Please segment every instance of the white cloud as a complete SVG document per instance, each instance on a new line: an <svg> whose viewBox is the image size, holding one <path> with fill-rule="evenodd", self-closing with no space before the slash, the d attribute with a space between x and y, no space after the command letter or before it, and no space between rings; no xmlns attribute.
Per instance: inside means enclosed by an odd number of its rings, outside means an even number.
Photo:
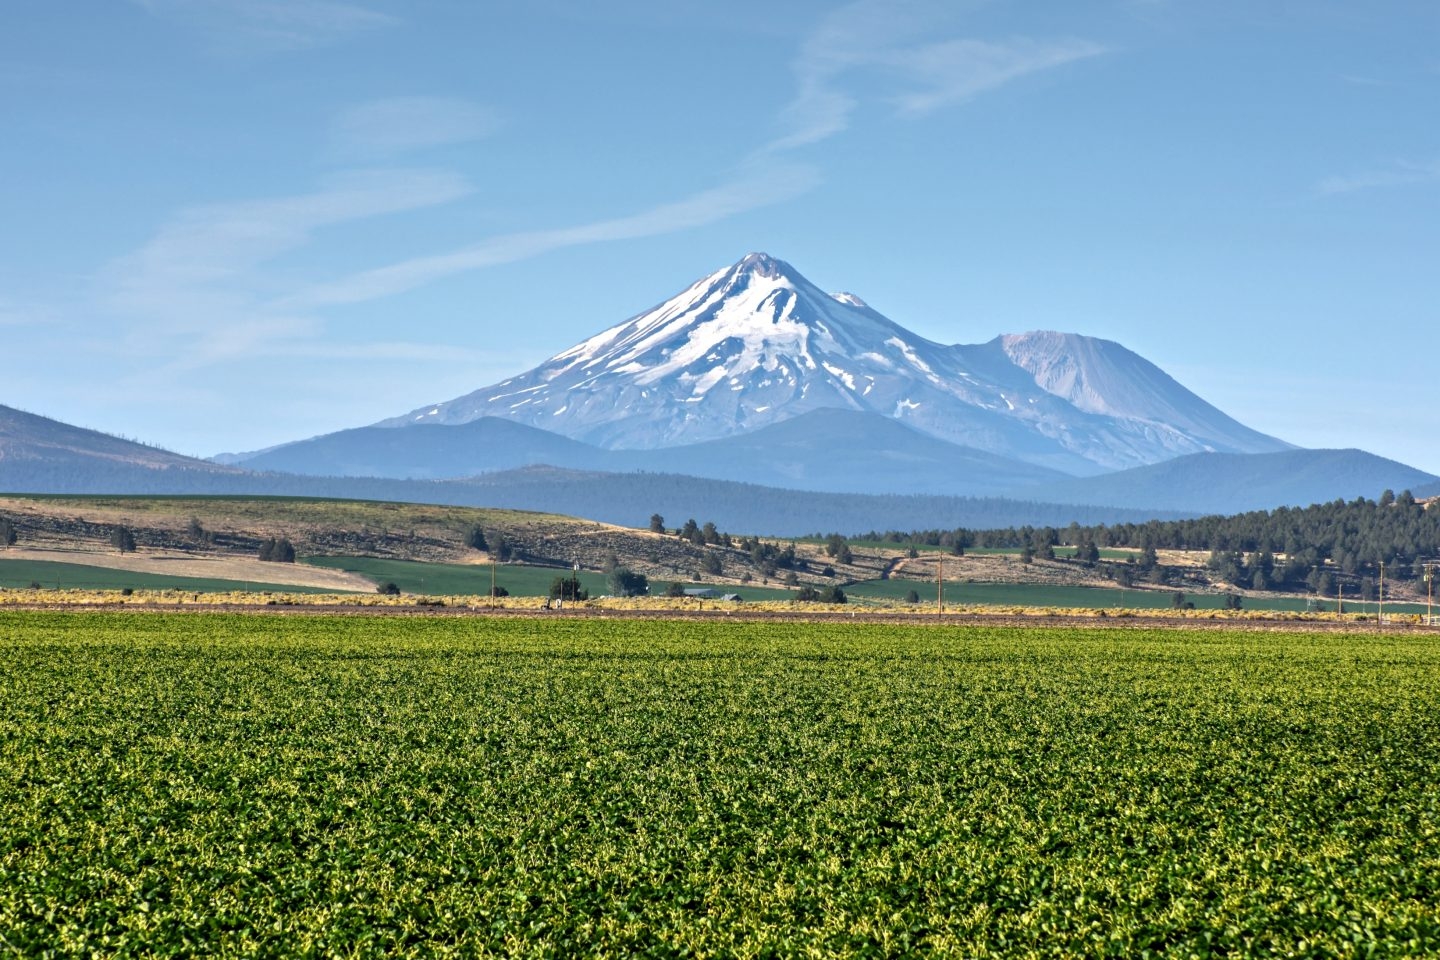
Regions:
<svg viewBox="0 0 1440 960"><path fill-rule="evenodd" d="M1107 52L1101 44L1079 39L1038 40L1029 38L989 41L952 37L938 39L948 20L965 8L960 4L939 4L922 0L896 3L891 0L858 0L828 15L803 44L793 66L798 92L780 116L786 132L761 149L760 154L786 151L825 140L847 130L862 96L851 91L850 81L858 74L888 83L894 92L884 98L904 113L922 114L960 102L1025 76Z"/></svg>
<svg viewBox="0 0 1440 960"><path fill-rule="evenodd" d="M1351 193L1371 189L1440 182L1440 161L1417 162L1409 161L1400 161L1389 167L1355 174L1328 177L1317 184L1321 194L1334 195Z"/></svg>
<svg viewBox="0 0 1440 960"><path fill-rule="evenodd" d="M169 17L193 24L211 34L217 41L228 44L240 41L248 45L278 51L308 48L338 41L357 33L396 24L396 18L359 5L338 0L131 0L153 15Z"/></svg>
<svg viewBox="0 0 1440 960"><path fill-rule="evenodd" d="M394 170L356 173L333 178L318 191L296 196L197 206L181 211L144 247L110 264L101 275L106 306L128 319L120 347L139 352L173 352L190 368L264 353L275 342L294 343L324 334L319 320L291 311L276 311L265 304L276 293L262 266L311 242L315 233L323 228L367 218L443 204L468 195L472 189L462 177L444 171Z"/></svg>
<svg viewBox="0 0 1440 960"><path fill-rule="evenodd" d="M144 247L112 264L108 274L113 284L112 303L127 309L161 315L188 312L199 301L223 300L227 282L247 283L257 266L307 243L317 229L350 221L448 203L472 192L466 180L448 171L392 170L348 174L334 178L319 191L298 196L197 206L181 211Z"/></svg>
<svg viewBox="0 0 1440 960"><path fill-rule="evenodd" d="M813 187L817 175L808 167L790 165L752 168L748 175L672 203L660 205L632 215L568 227L508 234L448 253L410 259L347 277L278 302L277 307L288 309L361 302L401 293L448 276L534 257L554 250L586 244L658 236L715 223L741 213L787 200Z"/></svg>
<svg viewBox="0 0 1440 960"><path fill-rule="evenodd" d="M914 113L923 113L957 103L1025 76L1103 53L1105 48L1092 42L1074 39L1043 41L1021 39L999 43L960 39L941 42L897 52L888 59L886 66L912 81L915 88L895 98L903 111Z"/></svg>
<svg viewBox="0 0 1440 960"><path fill-rule="evenodd" d="M477 140L490 134L499 126L494 111L460 99L433 97L393 97L362 104L343 112L332 125L331 138L335 149L342 154L386 155Z"/></svg>

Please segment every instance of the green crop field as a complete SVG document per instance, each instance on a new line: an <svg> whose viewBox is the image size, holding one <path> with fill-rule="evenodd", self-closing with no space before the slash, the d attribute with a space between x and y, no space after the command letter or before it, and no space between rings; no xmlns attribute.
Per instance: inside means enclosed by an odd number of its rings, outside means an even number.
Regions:
<svg viewBox="0 0 1440 960"><path fill-rule="evenodd" d="M0 588L12 589L29 587L33 583L45 588L60 589L117 590L126 588L152 590L175 590L206 593L213 592L273 590L294 594L338 592L333 590L260 582L174 576L127 571L72 563L15 559L0 559Z"/></svg>
<svg viewBox="0 0 1440 960"><path fill-rule="evenodd" d="M1175 589L1128 589L1028 583L978 583L945 581L944 595L946 604L986 604L1008 606L1087 608L1170 609ZM895 578L860 582L844 588L847 593L857 598L902 599L913 589L923 602L934 604L938 588L935 582ZM1243 609L1282 612L1304 612L1307 608L1307 597L1253 597L1247 596L1242 599ZM1196 609L1221 609L1224 605L1223 594L1183 591L1187 601L1195 604ZM1386 613L1424 614L1427 610L1424 604L1386 602ZM1377 603L1346 600L1346 613L1377 613ZM1332 598L1324 603L1328 610L1335 610Z"/></svg>
<svg viewBox="0 0 1440 960"><path fill-rule="evenodd" d="M312 565L358 573L380 583L393 582L405 593L440 595L487 595L491 584L491 568L487 565L465 565L371 558L327 556L304 558L302 562ZM555 577L571 575L572 571L556 568L501 564L495 570L495 582L514 596L546 596ZM724 593L734 592L749 600L791 598L793 591L744 585L709 585ZM607 578L601 573L581 571L579 575L581 586L594 597L608 593ZM652 583L652 594L661 595L669 581L659 580ZM705 584L685 582L687 586L706 586Z"/></svg>
<svg viewBox="0 0 1440 960"><path fill-rule="evenodd" d="M0 612L0 954L20 956L920 956L1413 956L1440 953L1440 647L1432 637L721 622Z"/></svg>

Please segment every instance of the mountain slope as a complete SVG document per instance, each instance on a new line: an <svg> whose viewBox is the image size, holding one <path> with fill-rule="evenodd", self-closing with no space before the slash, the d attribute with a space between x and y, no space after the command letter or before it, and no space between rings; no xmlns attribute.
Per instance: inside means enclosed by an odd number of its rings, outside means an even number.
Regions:
<svg viewBox="0 0 1440 960"><path fill-rule="evenodd" d="M961 496L993 496L1034 484L1069 479L1060 472L935 439L889 418L873 413L826 408L817 410L735 437L653 451L612 451L635 468L797 489L840 493L909 494Z"/></svg>
<svg viewBox="0 0 1440 960"><path fill-rule="evenodd" d="M81 476L97 483L110 476L118 481L146 483L183 475L224 476L239 473L232 468L182 455L0 405L0 487L9 490L47 490Z"/></svg>
<svg viewBox="0 0 1440 960"><path fill-rule="evenodd" d="M876 414L823 408L737 437L657 450L604 450L523 424L492 417L455 425L427 423L412 429L358 428L236 457L231 461L246 468L318 476L362 476L419 479L458 478L533 465L624 473L640 471L673 473L796 489L853 493L915 493L945 495L996 495L1013 488L1065 478L1056 471L949 444Z"/></svg>
<svg viewBox="0 0 1440 960"><path fill-rule="evenodd" d="M951 443L1080 475L1134 466L1199 451L1255 452L1287 449L1287 444L1243 427L1119 345L1066 334L1028 334L974 346L943 346L907 331L850 294L827 295L787 264L761 253L705 277L671 299L561 353L529 372L447 402L428 406L378 424L392 428L429 423L460 424L487 416L507 418L608 448L639 450L728 438L822 408L862 411L889 417Z"/></svg>
<svg viewBox="0 0 1440 960"><path fill-rule="evenodd" d="M1154 509L1213 514L1229 514L1287 506L1302 506L1364 496L1375 499L1383 490L1423 489L1437 480L1434 476L1395 461L1353 450L1295 450L1266 454L1199 454L1104 476L1049 483L1027 489L1024 494L1043 501L1093 505L1145 505Z"/></svg>
<svg viewBox="0 0 1440 960"><path fill-rule="evenodd" d="M251 455L234 455L232 462L247 469L321 476L387 477L401 479L433 479L456 478L544 463L576 469L606 469L606 451L527 425L490 416L459 425L428 424L412 430L396 430L378 427L356 428L279 446Z"/></svg>
<svg viewBox="0 0 1440 960"><path fill-rule="evenodd" d="M438 485L449 496L465 497L451 502L567 513L601 521L629 526L644 526L652 513L660 513L672 527L689 518L713 522L722 530L733 532L755 531L774 536L798 536L818 532L839 532L852 535L874 530L902 530L963 527L974 529L1030 525L1063 527L1073 521L1083 524L1139 522L1180 516L1146 510L1080 506L1062 506L1013 499L922 495L898 496L813 492L671 474L614 474L535 467Z"/></svg>

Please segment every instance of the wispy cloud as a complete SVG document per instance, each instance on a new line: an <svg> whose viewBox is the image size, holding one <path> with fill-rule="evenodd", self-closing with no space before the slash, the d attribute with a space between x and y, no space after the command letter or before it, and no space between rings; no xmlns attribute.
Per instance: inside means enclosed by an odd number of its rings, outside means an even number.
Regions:
<svg viewBox="0 0 1440 960"><path fill-rule="evenodd" d="M293 197L192 207L175 216L146 246L111 265L109 305L124 313L147 318L136 348L159 333L188 340L183 365L200 366L272 352L281 343L288 355L335 348L324 347L324 309L397 295L442 279L581 245L656 237L704 226L801 196L820 180L816 167L779 160L778 153L835 136L847 129L861 96L851 89L882 89L865 95L905 115L924 115L1031 74L1105 52L1099 44L1076 39L986 41L946 35L956 5L929 0L858 0L825 17L803 43L795 61L796 94L779 119L788 132L748 158L717 186L631 214L565 226L503 234L449 251L414 257L322 282L280 281L266 263L309 243L321 228L358 219L454 202L472 192L462 177L442 171L383 171L338 178L316 192ZM331 126L333 147L342 153L381 156L473 140L491 134L497 122L490 110L468 101L435 97L396 97L368 102L342 113ZM380 25L388 18L353 4L319 0L135 0L155 12L182 12L237 21L264 35L317 39Z"/></svg>
<svg viewBox="0 0 1440 960"><path fill-rule="evenodd" d="M498 126L498 119L493 110L461 99L434 97L392 97L368 102L344 111L331 126L331 138L334 149L342 155L389 156L410 151L473 141L490 135Z"/></svg>
<svg viewBox="0 0 1440 960"><path fill-rule="evenodd" d="M1043 40L1022 37L999 41L943 36L943 29L958 8L952 4L858 0L827 16L804 42L792 66L798 91L779 119L787 131L761 149L761 154L791 150L822 141L845 131L862 99L854 79L862 76L870 87L878 78L891 92L870 95L890 103L902 113L920 115L960 102L1028 75L1107 52L1105 47L1092 41L1070 38Z"/></svg>
<svg viewBox="0 0 1440 960"><path fill-rule="evenodd" d="M900 51L890 58L886 66L915 83L916 89L898 95L895 100L906 113L924 113L958 103L1026 76L1104 53L1106 48L1090 41L1074 39L1046 40L1021 39L999 42L960 39L924 45L918 48Z"/></svg>
<svg viewBox="0 0 1440 960"><path fill-rule="evenodd" d="M240 40L248 45L277 51L303 49L339 41L355 34L398 23L396 18L360 5L339 0L131 0L153 15L176 18L205 30L220 43L230 44Z"/></svg>
<svg viewBox="0 0 1440 960"><path fill-rule="evenodd" d="M1440 159L1420 162L1399 161L1388 167L1353 174L1328 177L1318 183L1319 192L1326 195L1338 195L1373 189L1440 182Z"/></svg>
<svg viewBox="0 0 1440 960"><path fill-rule="evenodd" d="M300 309L366 301L400 293L449 276L521 260L557 250L586 244L658 236L715 223L735 215L790 199L813 187L817 176L812 168L796 165L754 167L749 174L674 202L659 205L636 214L567 227L507 234L453 252L411 259L377 269L361 272L275 303L279 309Z"/></svg>
<svg viewBox="0 0 1440 960"><path fill-rule="evenodd" d="M255 267L309 241L315 230L340 223L447 203L469 194L472 188L461 176L445 171L417 170L393 170L356 173L335 177L317 192L289 197L196 206L180 211L146 246L114 263L111 273L116 282L118 304L136 309L155 309L157 296L163 299L178 289L217 284L250 275Z"/></svg>
<svg viewBox="0 0 1440 960"><path fill-rule="evenodd" d="M452 202L472 192L469 183L451 172L422 170L391 170L347 174L332 179L317 191L296 196L197 206L181 211L142 248L112 263L102 275L107 307L136 320L129 328L129 342L137 349L154 349L160 338L174 339L193 365L253 354L261 345L279 340L294 341L321 334L321 325L311 317L268 309L264 303L276 293L262 266L310 242L316 232L334 225Z"/></svg>
<svg viewBox="0 0 1440 960"><path fill-rule="evenodd" d="M792 199L812 188L820 178L815 168L777 161L780 153L833 137L847 129L859 99L846 86L853 73L875 71L889 79L891 95L881 98L902 114L921 115L949 106L1027 75L1103 53L1106 49L1091 41L1015 39L1002 42L937 38L937 27L956 7L924 0L901 3L859 0L824 18L803 43L794 65L798 91L778 119L789 130L742 162L741 173L717 187L631 215L568 227L506 234L454 251L411 259L344 277L276 302L277 309L305 309L372 300L398 294L448 276L522 260L565 247L662 235L714 223L742 213ZM403 130L407 111L396 100L342 121L355 129ZM433 127L437 139L453 127L447 118L452 107L441 107ZM416 140L423 140L428 123L416 119ZM482 125L475 117L470 128Z"/></svg>

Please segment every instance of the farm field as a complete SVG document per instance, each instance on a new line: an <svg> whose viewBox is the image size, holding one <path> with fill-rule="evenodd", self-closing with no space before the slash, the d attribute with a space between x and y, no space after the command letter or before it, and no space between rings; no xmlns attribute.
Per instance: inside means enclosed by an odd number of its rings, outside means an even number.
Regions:
<svg viewBox="0 0 1440 960"><path fill-rule="evenodd" d="M1175 589L1151 590L1022 583L975 583L948 581L944 584L945 603L950 604L987 604L1005 606L1050 607L1108 609L1170 609ZM845 587L847 594L855 598L902 599L913 589L923 602L933 604L936 598L936 582L893 579L868 581ZM1243 609L1260 611L1303 612L1308 608L1305 597L1264 597L1244 596ZM1201 610L1223 608L1223 595L1182 590L1187 600ZM1424 614L1425 605L1386 602L1386 613ZM1377 613L1376 603L1346 600L1346 613ZM1334 599L1324 602L1327 610L1335 610Z"/></svg>
<svg viewBox="0 0 1440 960"><path fill-rule="evenodd" d="M1429 638L1225 632L898 627L838 624L508 619L442 620L333 617L0 612L0 952L27 955L523 954L1100 956L1325 955L1409 956L1440 951L1440 652Z"/></svg>
<svg viewBox="0 0 1440 960"><path fill-rule="evenodd" d="M489 593L491 573L489 564L475 565L433 563L363 557L332 557L304 558L302 562L311 565L361 574L379 583L393 582L405 593L449 595L484 595ZM556 576L571 576L573 572L557 568L502 564L495 571L496 583L514 596L546 596ZM791 591L737 584L709 585L722 592L739 594L747 600L788 599L794 595ZM582 570L578 575L582 587L594 597L608 592L607 579L603 573ZM663 592L669 581L652 580L651 592L657 595ZM708 584L687 582L687 586L703 587Z"/></svg>
<svg viewBox="0 0 1440 960"><path fill-rule="evenodd" d="M246 581L212 578L203 578L149 573L83 564L40 560L0 558L0 589L24 589L34 583L49 589L121 590L127 588L138 590L176 590L205 593L239 591L283 590L288 593L332 594L338 592L333 588L312 587L255 580Z"/></svg>

